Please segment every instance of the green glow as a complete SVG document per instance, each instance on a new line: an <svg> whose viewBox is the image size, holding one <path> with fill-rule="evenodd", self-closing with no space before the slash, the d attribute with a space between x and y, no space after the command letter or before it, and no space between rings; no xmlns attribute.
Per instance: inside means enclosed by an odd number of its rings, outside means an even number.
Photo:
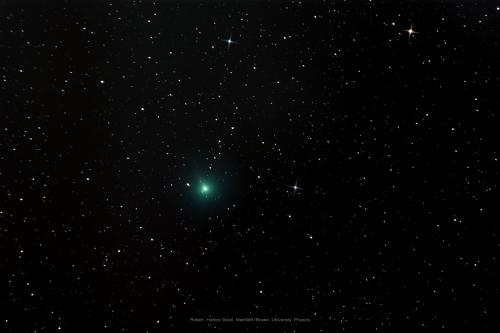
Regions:
<svg viewBox="0 0 500 333"><path fill-rule="evenodd" d="M201 187L201 194L207 195L210 191L210 187L206 184L202 184Z"/></svg>

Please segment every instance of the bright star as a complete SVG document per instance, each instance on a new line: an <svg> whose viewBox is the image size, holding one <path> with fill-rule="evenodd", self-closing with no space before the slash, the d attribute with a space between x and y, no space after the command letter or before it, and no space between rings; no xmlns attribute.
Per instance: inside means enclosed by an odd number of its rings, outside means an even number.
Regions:
<svg viewBox="0 0 500 333"><path fill-rule="evenodd" d="M288 187L293 189L293 193L295 197L296 192L299 190L303 190L303 188L299 187L298 186L298 180L297 179L294 185L293 186L289 185L288 186Z"/></svg>
<svg viewBox="0 0 500 333"><path fill-rule="evenodd" d="M228 39L223 39L221 40L227 43L227 48L229 49L232 43L233 44L237 44L237 42L233 40L232 39L232 35L231 33Z"/></svg>
<svg viewBox="0 0 500 333"><path fill-rule="evenodd" d="M410 40L412 36L413 35L418 33L417 31L413 30L413 24L411 24L410 28L406 30L402 30L408 33L408 40Z"/></svg>

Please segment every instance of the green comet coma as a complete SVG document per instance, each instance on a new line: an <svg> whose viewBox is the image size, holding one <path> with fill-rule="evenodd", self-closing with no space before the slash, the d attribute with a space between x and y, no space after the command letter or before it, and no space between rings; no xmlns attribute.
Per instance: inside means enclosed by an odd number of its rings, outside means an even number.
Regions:
<svg viewBox="0 0 500 333"><path fill-rule="evenodd" d="M208 195L210 193L210 189L209 185L208 185L204 183L202 183L200 189L200 193L203 195Z"/></svg>

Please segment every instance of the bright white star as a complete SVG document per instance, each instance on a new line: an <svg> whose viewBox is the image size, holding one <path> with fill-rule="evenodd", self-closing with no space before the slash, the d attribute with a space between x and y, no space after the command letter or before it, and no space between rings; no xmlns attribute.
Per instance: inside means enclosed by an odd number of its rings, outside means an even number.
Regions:
<svg viewBox="0 0 500 333"><path fill-rule="evenodd" d="M232 35L231 33L228 39L223 39L221 40L227 43L227 48L229 49L232 43L233 44L239 44L236 41L232 40Z"/></svg>
<svg viewBox="0 0 500 333"><path fill-rule="evenodd" d="M413 24L411 24L410 28L405 30L402 30L408 33L408 40L410 40L412 36L413 35L418 33L417 31L413 30Z"/></svg>
<svg viewBox="0 0 500 333"><path fill-rule="evenodd" d="M298 181L297 179L294 185L288 185L288 187L293 189L293 193L295 197L296 192L299 190L303 190L303 188L299 187L298 186Z"/></svg>

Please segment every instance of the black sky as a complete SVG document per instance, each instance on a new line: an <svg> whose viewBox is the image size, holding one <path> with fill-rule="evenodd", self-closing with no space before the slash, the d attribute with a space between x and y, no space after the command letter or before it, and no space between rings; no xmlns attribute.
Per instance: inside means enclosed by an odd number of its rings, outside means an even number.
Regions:
<svg viewBox="0 0 500 333"><path fill-rule="evenodd" d="M77 1L23 2L1 1L0 6L0 293L0 332L108 332L267 331L276 332L358 330L407 331L419 328L473 331L497 328L499 221L497 210L500 148L497 142L500 77L500 7L494 2L396 1L233 1ZM208 323L207 318L302 318L307 322L277 323ZM199 195L202 182L210 185L210 195ZM411 26L417 33L408 35Z"/></svg>

